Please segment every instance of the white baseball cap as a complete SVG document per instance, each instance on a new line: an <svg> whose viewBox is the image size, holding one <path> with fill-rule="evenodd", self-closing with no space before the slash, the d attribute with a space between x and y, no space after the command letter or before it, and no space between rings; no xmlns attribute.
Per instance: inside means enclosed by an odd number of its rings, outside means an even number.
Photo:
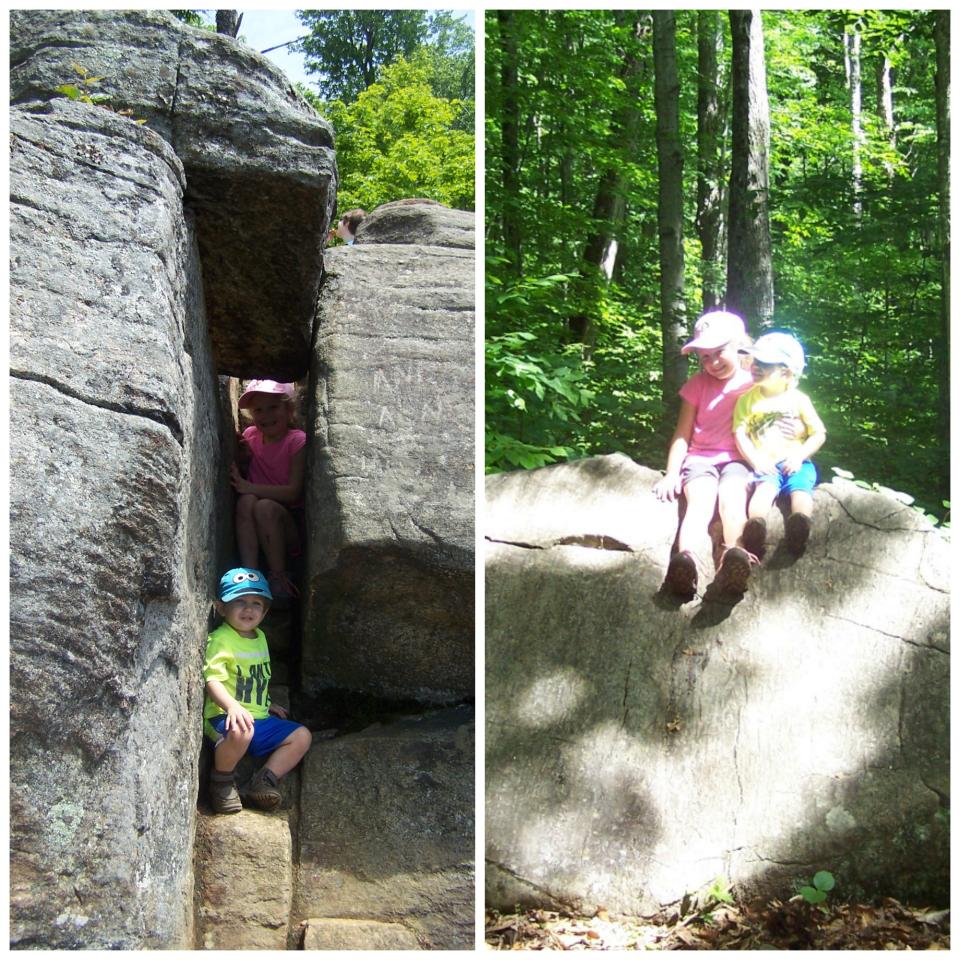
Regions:
<svg viewBox="0 0 960 960"><path fill-rule="evenodd" d="M780 331L773 331L759 337L753 345L744 348L744 352L753 356L756 361L765 364L781 364L788 367L797 379L802 375L805 365L805 356L803 348L797 339L788 333Z"/></svg>

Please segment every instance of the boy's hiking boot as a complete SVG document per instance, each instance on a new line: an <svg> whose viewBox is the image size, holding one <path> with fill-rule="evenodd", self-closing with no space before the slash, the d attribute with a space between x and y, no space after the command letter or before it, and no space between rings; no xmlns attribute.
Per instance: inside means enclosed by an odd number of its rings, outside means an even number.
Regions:
<svg viewBox="0 0 960 960"><path fill-rule="evenodd" d="M239 794L235 785L233 772L223 773L211 770L209 789L208 793L211 806L214 812L220 814L227 814L238 813L243 809Z"/></svg>
<svg viewBox="0 0 960 960"><path fill-rule="evenodd" d="M801 556L805 550L809 538L811 527L811 518L803 514L795 513L790 515L785 524L785 538L788 550L795 557Z"/></svg>
<svg viewBox="0 0 960 960"><path fill-rule="evenodd" d="M716 589L725 594L743 594L746 590L752 563L757 563L757 558L742 547L735 546L725 549L714 582Z"/></svg>
<svg viewBox="0 0 960 960"><path fill-rule="evenodd" d="M695 595L698 581L698 564L693 554L689 551L681 551L674 555L668 566L664 582L671 593L678 597L691 598Z"/></svg>
<svg viewBox="0 0 960 960"><path fill-rule="evenodd" d="M282 795L278 787L279 781L272 771L263 766L251 779L244 792L247 800L262 810L274 810L282 801Z"/></svg>
<svg viewBox="0 0 960 960"><path fill-rule="evenodd" d="M744 549L750 554L761 557L765 551L767 529L765 519L758 517L749 519L744 526L741 538Z"/></svg>

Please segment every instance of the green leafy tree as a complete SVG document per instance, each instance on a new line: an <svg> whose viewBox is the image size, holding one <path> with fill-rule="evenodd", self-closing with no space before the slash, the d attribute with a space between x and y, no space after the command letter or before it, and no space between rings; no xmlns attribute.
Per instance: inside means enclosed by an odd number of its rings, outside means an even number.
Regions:
<svg viewBox="0 0 960 960"><path fill-rule="evenodd" d="M430 66L422 61L401 59L382 70L378 81L366 89L352 102L333 101L322 106L337 132L337 156L341 179L337 205L344 210L359 206L369 210L383 203L407 197L426 197L459 209L474 209L474 136L455 127L460 109L459 101L437 98L430 89Z"/></svg>
<svg viewBox="0 0 960 960"><path fill-rule="evenodd" d="M374 83L381 68L392 63L400 57L409 57L426 42L429 32L429 21L426 12L421 10L299 10L297 17L311 33L297 44L306 55L305 70L318 76L317 84L322 99L352 102L364 90Z"/></svg>

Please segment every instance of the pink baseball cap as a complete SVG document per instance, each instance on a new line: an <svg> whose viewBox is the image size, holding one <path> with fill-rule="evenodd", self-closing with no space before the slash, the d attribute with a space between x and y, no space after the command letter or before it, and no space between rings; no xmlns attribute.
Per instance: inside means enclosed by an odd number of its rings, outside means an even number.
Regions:
<svg viewBox="0 0 960 960"><path fill-rule="evenodd" d="M248 406L254 394L269 394L282 395L292 399L295 392L294 385L290 383L281 383L271 380L252 380L238 401L238 406L242 409Z"/></svg>
<svg viewBox="0 0 960 960"><path fill-rule="evenodd" d="M732 341L743 339L746 335L745 321L739 316L728 311L718 310L703 314L697 322L694 328L694 338L681 348L681 354L685 355L694 350L700 349L711 350L719 348Z"/></svg>

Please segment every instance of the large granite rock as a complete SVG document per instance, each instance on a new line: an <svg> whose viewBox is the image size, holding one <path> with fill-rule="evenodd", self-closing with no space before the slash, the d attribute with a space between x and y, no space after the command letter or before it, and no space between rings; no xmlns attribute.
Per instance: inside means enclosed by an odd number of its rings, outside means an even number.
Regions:
<svg viewBox="0 0 960 960"><path fill-rule="evenodd" d="M790 895L792 881L829 869L844 900L887 894L913 903L947 903L949 886L949 638L948 541L890 493L872 492L840 479L817 488L813 535L805 555L795 562L783 548L781 517L772 514L770 550L744 598L734 606L706 599L680 605L658 593L676 526L676 505L660 504L650 492L658 474L617 455L487 479L486 696L486 792L487 900L510 910L519 902L642 914L727 876L743 894Z"/></svg>
<svg viewBox="0 0 960 960"><path fill-rule="evenodd" d="M58 10L15 10L11 12L11 101L20 104L40 104L57 96L56 87L78 81L74 63L101 80L92 89L107 96L110 108L130 111L171 144L186 170L186 200L195 216L211 335L218 369L225 374L293 380L306 374L316 296L321 276L321 254L335 202L337 179L331 126L319 117L271 63L228 37L187 27L164 11Z"/></svg>
<svg viewBox="0 0 960 960"><path fill-rule="evenodd" d="M324 742L316 738L304 761L302 777L298 885L293 913L332 949L375 949L386 933L393 948L405 946L400 940L414 941L433 949L471 949L474 944L474 728L472 708L461 707L379 726ZM371 920L360 931L348 924L320 924L319 920Z"/></svg>
<svg viewBox="0 0 960 960"><path fill-rule="evenodd" d="M471 694L474 674L473 558L474 342L474 252L450 247L370 243L329 250L319 308L313 372L314 419L307 463L309 544L304 601L306 622L302 654L302 688L310 694L330 686L429 703L454 702Z"/></svg>
<svg viewBox="0 0 960 960"><path fill-rule="evenodd" d="M198 946L210 950L286 950L288 943L290 913L293 893L292 843L288 814L284 812L266 813L255 810L245 810L233 815L199 814L196 851L197 859Z"/></svg>
<svg viewBox="0 0 960 960"><path fill-rule="evenodd" d="M357 230L356 244L384 243L417 244L445 247L454 247L472 250L475 245L475 218L473 213L449 208L435 201L420 199L410 199L391 202L378 207L366 217Z"/></svg>
<svg viewBox="0 0 960 960"><path fill-rule="evenodd" d="M102 109L63 101L37 111L11 110L10 429L10 623L11 937L15 947L74 948L188 947L191 936L191 853L202 684L199 670L221 525L215 500L219 466L216 385L204 318L197 251L182 210L182 165L160 135Z"/></svg>

